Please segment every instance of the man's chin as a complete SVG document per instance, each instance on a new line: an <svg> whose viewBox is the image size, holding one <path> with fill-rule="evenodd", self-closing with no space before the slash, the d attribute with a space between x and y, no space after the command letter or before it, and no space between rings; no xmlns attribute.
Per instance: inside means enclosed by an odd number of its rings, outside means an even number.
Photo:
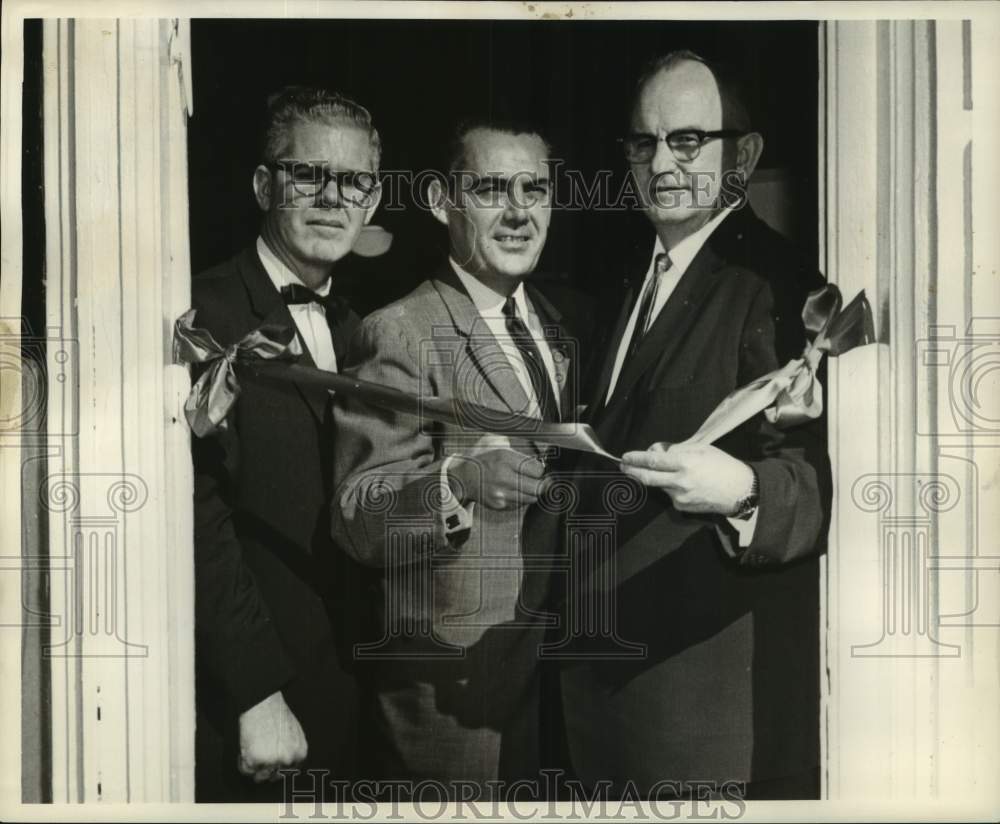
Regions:
<svg viewBox="0 0 1000 824"><path fill-rule="evenodd" d="M668 207L652 205L644 211L647 217L654 225L686 225L699 226L711 219L712 213L711 209L693 207L689 205Z"/></svg>
<svg viewBox="0 0 1000 824"><path fill-rule="evenodd" d="M314 246L312 258L315 262L320 264L331 265L341 260L351 251L352 244L344 240L340 242L319 244Z"/></svg>
<svg viewBox="0 0 1000 824"><path fill-rule="evenodd" d="M529 260L519 261L503 261L494 267L497 272L505 277L514 278L523 278L530 274L534 269L535 259Z"/></svg>

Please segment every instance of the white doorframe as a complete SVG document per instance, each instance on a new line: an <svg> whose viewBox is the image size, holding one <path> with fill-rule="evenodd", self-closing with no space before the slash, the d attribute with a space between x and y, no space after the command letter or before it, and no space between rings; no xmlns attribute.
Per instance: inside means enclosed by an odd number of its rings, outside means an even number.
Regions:
<svg viewBox="0 0 1000 824"><path fill-rule="evenodd" d="M49 376L49 444L63 447L50 460L42 504L49 517L50 557L63 574L52 574L52 612L61 618L51 649L53 798L57 802L89 801L136 802L193 800L193 737L194 731L192 482L187 428L181 410L188 387L186 370L171 363L172 322L190 303L190 286L186 162L186 121L191 101L184 88L186 23L168 20L48 20L44 22L45 174L48 320L60 332L64 369Z"/></svg>
<svg viewBox="0 0 1000 824"><path fill-rule="evenodd" d="M3 514L0 520L0 685L0 713L4 727L0 740L0 800L21 798L21 626L24 621L22 607L21 522L21 430L25 407L22 379L29 367L21 363L22 260L21 167L22 148L21 87L24 63L23 22L15 16L2 13L0 28L0 130L0 172L3 182L0 192L0 243L2 274L0 281L0 506Z"/></svg>
<svg viewBox="0 0 1000 824"><path fill-rule="evenodd" d="M835 475L835 501L825 584L824 797L834 799L986 801L993 782L983 772L996 766L1000 752L1000 713L996 700L1000 552L981 540L998 505L997 427L987 416L997 402L974 393L991 389L988 372L997 368L1000 314L997 161L985 147L999 144L996 44L1000 36L995 16L974 21L837 21L823 24L826 165L823 176L823 269L848 299L864 288L874 308L879 343L833 360L830 370L830 446ZM970 167L969 151L981 165Z"/></svg>

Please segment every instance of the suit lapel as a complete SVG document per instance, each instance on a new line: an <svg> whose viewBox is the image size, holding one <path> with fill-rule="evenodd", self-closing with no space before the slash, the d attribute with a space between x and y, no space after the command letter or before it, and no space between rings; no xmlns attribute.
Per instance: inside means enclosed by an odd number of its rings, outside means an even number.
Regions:
<svg viewBox="0 0 1000 824"><path fill-rule="evenodd" d="M605 354L593 396L589 399L585 418L594 422L601 417L618 353L630 316L633 310L647 270L655 240L635 244L632 248L626 264L626 276L624 280L624 298L615 327Z"/></svg>
<svg viewBox="0 0 1000 824"><path fill-rule="evenodd" d="M456 330L466 341L466 350L484 381L490 386L497 397L512 413L523 414L528 405L528 398L495 337L481 317L472 300L451 268L447 265L435 275L433 282L452 319Z"/></svg>
<svg viewBox="0 0 1000 824"><path fill-rule="evenodd" d="M629 362L624 364L606 411L602 418L602 424L614 419L620 407L627 404L626 399L635 383L654 366L661 368L671 360L700 316L703 304L715 289L722 276L724 259L717 254L711 242L706 242L683 275Z"/></svg>
<svg viewBox="0 0 1000 824"><path fill-rule="evenodd" d="M545 330L556 329L555 337L546 334L546 339L555 369L557 386L559 393L560 416L563 421L575 420L575 392L574 365L569 347L569 336L562 322L562 315L537 287L530 283L525 283L526 293Z"/></svg>
<svg viewBox="0 0 1000 824"><path fill-rule="evenodd" d="M273 325L291 328L298 339L303 351L298 363L315 367L315 363L296 326L287 307L263 267L254 247L249 247L244 253L239 262L239 270L249 296L252 310L259 320L259 325ZM300 396L321 424L324 420L325 410L327 400L324 394L293 381Z"/></svg>
<svg viewBox="0 0 1000 824"><path fill-rule="evenodd" d="M331 338L338 365L344 362L348 352L351 339L360 322L359 318L351 309L345 298L337 297L333 321L331 328Z"/></svg>

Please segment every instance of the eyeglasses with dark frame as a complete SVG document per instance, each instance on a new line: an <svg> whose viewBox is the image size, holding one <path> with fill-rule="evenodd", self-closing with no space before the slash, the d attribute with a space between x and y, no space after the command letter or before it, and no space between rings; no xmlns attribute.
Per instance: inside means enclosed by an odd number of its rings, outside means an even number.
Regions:
<svg viewBox="0 0 1000 824"><path fill-rule="evenodd" d="M647 133L631 133L617 140L622 144L626 158L630 163L649 163L655 155L657 145L661 140L666 142L675 158L682 162L690 162L697 158L704 143L710 140L745 136L748 132L730 129L707 131L695 129L679 129L671 132L662 137Z"/></svg>
<svg viewBox="0 0 1000 824"><path fill-rule="evenodd" d="M339 202L345 202L353 206L367 207L371 204L379 184L377 173L368 171L352 171L332 170L322 163L315 163L299 160L280 160L269 165L272 169L283 171L288 177L296 193L304 197L318 198L323 196L330 182L334 182Z"/></svg>

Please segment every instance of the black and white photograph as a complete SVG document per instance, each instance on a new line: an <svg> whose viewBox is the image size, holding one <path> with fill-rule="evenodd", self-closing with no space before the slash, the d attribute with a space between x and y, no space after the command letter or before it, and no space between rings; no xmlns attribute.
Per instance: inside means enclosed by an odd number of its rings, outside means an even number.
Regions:
<svg viewBox="0 0 1000 824"><path fill-rule="evenodd" d="M1000 3L365 2L248 0L129 2L9 0L2 6L0 380L0 816L4 821L589 820L996 821L1000 814L1000 362Z"/></svg>

